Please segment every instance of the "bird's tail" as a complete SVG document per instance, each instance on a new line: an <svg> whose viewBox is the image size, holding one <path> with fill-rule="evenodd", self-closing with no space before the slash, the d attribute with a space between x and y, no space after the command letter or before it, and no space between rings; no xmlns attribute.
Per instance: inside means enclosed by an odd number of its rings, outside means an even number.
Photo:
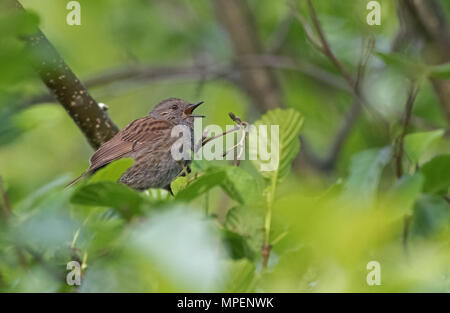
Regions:
<svg viewBox="0 0 450 313"><path fill-rule="evenodd" d="M67 188L68 188L74 185L78 182L84 177L88 174L87 170L86 172L82 173L80 176L73 180L64 187Z"/></svg>

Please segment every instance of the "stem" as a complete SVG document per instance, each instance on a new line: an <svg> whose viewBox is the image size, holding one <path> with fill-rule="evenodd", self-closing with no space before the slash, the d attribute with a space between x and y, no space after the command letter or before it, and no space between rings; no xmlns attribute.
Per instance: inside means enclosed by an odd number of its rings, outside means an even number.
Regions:
<svg viewBox="0 0 450 313"><path fill-rule="evenodd" d="M3 213L5 220L9 219L12 215L12 209L10 203L9 198L4 188L3 184L3 180L1 176L0 177L0 194L1 200L0 204L3 203L0 207L2 207L4 212Z"/></svg>
<svg viewBox="0 0 450 313"><path fill-rule="evenodd" d="M270 191L268 193L267 203L268 201L265 222L265 228L264 241L262 250L263 262L263 268L266 268L270 254L271 247L270 242L270 233L271 227L272 211L273 207L274 197L276 186L276 181L277 175L273 175L271 181Z"/></svg>
<svg viewBox="0 0 450 313"><path fill-rule="evenodd" d="M402 162L404 151L404 139L407 133L408 127L411 119L413 107L414 102L418 92L419 87L412 83L410 89L405 107L405 113L402 127L402 131L396 142L396 157L395 161L396 165L396 173L398 179L403 175L403 171Z"/></svg>

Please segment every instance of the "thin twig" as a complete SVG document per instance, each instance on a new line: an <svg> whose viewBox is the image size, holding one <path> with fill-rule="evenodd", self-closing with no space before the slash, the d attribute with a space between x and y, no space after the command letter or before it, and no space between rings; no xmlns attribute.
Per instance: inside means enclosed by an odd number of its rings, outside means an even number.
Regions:
<svg viewBox="0 0 450 313"><path fill-rule="evenodd" d="M309 145L305 138L301 138L303 144L309 160L317 167L326 171L331 170L334 166L341 150L360 114L361 113L362 103L358 97L354 96L352 100L351 106L346 115L331 144L331 148L324 159L319 159L310 153ZM371 37L367 41L366 45L363 45L362 53L358 65L355 84L355 90L360 90L370 56L374 47L375 38Z"/></svg>
<svg viewBox="0 0 450 313"><path fill-rule="evenodd" d="M319 20L316 12L312 4L311 0L307 0L314 27L319 37L321 44L321 50L332 62L338 69L341 73L344 78L348 81L349 85L355 88L355 81L351 75L347 72L341 63L336 57L331 49L329 44L325 36Z"/></svg>
<svg viewBox="0 0 450 313"><path fill-rule="evenodd" d="M276 54L280 51L283 46L284 43L286 42L287 36L291 27L293 20L294 11L288 9L287 13L286 14L280 22L279 24L271 36L271 39L267 50L272 54Z"/></svg>
<svg viewBox="0 0 450 313"><path fill-rule="evenodd" d="M2 201L3 205L2 206L4 213L6 219L9 219L12 215L12 209L9 198L4 187L3 183L3 179L0 175L0 194Z"/></svg>
<svg viewBox="0 0 450 313"><path fill-rule="evenodd" d="M232 65L225 66L221 66L217 64L196 64L192 66L185 65L162 67L146 66L119 68L95 75L91 78L84 81L85 86L90 89L97 88L120 82L146 83L150 81L170 80L179 79L194 79L209 80L224 79L234 83L238 83L237 77L239 76L240 70ZM298 72L325 84L335 88L347 91L351 91L346 82L342 78L319 67L313 64L304 62L300 62L289 57L269 54L256 54L241 57L238 61L240 65L240 69L246 69L266 67L281 70L289 70ZM54 96L48 93L44 93L25 100L21 105L22 108L43 103L55 102L56 100Z"/></svg>
<svg viewBox="0 0 450 313"><path fill-rule="evenodd" d="M405 254L408 254L408 242L410 226L412 218L412 216L410 215L406 215L404 216L403 225L402 244Z"/></svg>
<svg viewBox="0 0 450 313"><path fill-rule="evenodd" d="M417 85L413 82L411 85L408 95L407 101L405 107L405 112L403 120L402 130L400 136L397 138L396 143L395 156L396 174L399 179L403 174L403 169L402 165L404 149L404 138L406 135L411 118L412 114L413 105L419 89Z"/></svg>

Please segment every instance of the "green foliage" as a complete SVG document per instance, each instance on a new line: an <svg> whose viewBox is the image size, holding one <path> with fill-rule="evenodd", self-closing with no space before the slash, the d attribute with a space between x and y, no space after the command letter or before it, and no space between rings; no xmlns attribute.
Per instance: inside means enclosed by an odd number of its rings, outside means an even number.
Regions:
<svg viewBox="0 0 450 313"><path fill-rule="evenodd" d="M391 157L391 147L387 147L383 148L366 150L358 153L351 160L349 176L345 184L343 191L343 197L345 201L349 201L352 203L361 203L365 206L370 207L374 200L382 171L385 166L389 161Z"/></svg>
<svg viewBox="0 0 450 313"><path fill-rule="evenodd" d="M434 195L423 195L416 203L414 207L414 218L412 222L412 232L417 235L427 237L435 235L440 233L448 227L450 212L450 205L441 197Z"/></svg>
<svg viewBox="0 0 450 313"><path fill-rule="evenodd" d="M251 153L258 157L253 162L262 175L269 180L281 181L290 171L291 163L297 154L300 148L299 135L303 122L303 118L300 113L292 109L287 110L277 109L268 112L259 120L254 123L256 127L263 125L267 125L267 132L259 132L258 129L252 131L259 140L258 145L253 145L250 147ZM269 155L272 151L270 149L272 140L279 146L279 154L275 153L276 158L275 160L273 170L262 170L263 166L267 164L262 158L258 150L257 150L261 142L263 146L267 146ZM279 127L279 141L271 138L271 127L274 126Z"/></svg>
<svg viewBox="0 0 450 313"><path fill-rule="evenodd" d="M94 206L101 206L112 207L118 210L119 213L126 218L130 218L135 215L141 213L140 211L141 205L144 200L140 194L126 186L111 182L99 182L80 187L78 190L77 189L71 198L71 202L75 204Z"/></svg>
<svg viewBox="0 0 450 313"><path fill-rule="evenodd" d="M431 67L431 71L430 75L433 77L443 79L449 79L450 77L450 63L444 63L446 64L442 64L436 65Z"/></svg>
<svg viewBox="0 0 450 313"><path fill-rule="evenodd" d="M423 165L421 171L425 178L424 191L431 193L439 193L443 192L446 194L450 185L450 155L442 155L434 157L432 160Z"/></svg>
<svg viewBox="0 0 450 313"><path fill-rule="evenodd" d="M434 131L414 133L406 135L404 141L404 147L407 154L413 164L418 164L421 157L426 154L427 151L432 143L443 136L444 132L444 129L434 130Z"/></svg>
<svg viewBox="0 0 450 313"><path fill-rule="evenodd" d="M393 220L399 219L407 215L411 215L414 204L421 193L423 185L424 179L421 173L417 173L411 176L407 175L404 176L395 183L391 190L387 194L388 202L391 206L389 214Z"/></svg>
<svg viewBox="0 0 450 313"><path fill-rule="evenodd" d="M434 54L423 53L410 41L406 53L379 53L368 61L361 90L366 102L340 149L333 169L316 167L326 158L341 127L345 125L353 96L337 67L309 43L298 21L283 22L292 9L284 1L258 0L248 1L262 44L272 55L262 58L275 73L285 109L271 110L257 118L260 103L256 103L244 84L231 84L228 79L238 78L232 41L217 20L212 1L126 1L112 0L82 1L82 27L66 25L66 8L57 1L20 0L28 12L15 14L0 9L0 175L3 181L0 200L0 291L12 292L430 292L449 292L448 261L449 251L449 155L448 124L434 86L426 78L434 78L434 83L450 77L449 64L431 65L441 62ZM71 188L63 189L73 174L84 171L92 151L71 119L59 105L33 103L48 92L31 66L37 56L28 54L22 37L34 32L38 25L96 100L109 104L108 114L120 128L149 112L162 98L177 97L192 101L206 100L198 113L206 115L203 124L229 125L228 111L255 125L279 125L279 155L272 171L262 171L265 160L243 161L238 168L223 161L193 161L191 173L170 183L174 195L160 188L138 192L116 182L132 163L132 159L117 160ZM369 34L376 38L376 48L389 47L399 30L394 1L382 2L382 26L367 26L364 1L314 1L315 7L332 50L346 72L356 78L362 40ZM396 178L391 142L403 116L408 80L418 80L420 88L404 142L404 176ZM67 262L75 260L82 264L82 278L80 287L66 285ZM380 261L382 286L366 285L366 265L370 260ZM262 248L271 249L265 269ZM299 5L299 11L310 21L305 3ZM270 129L262 141L271 143ZM300 151L299 132L306 143ZM108 83L93 86L105 77ZM425 63L420 55L431 58Z"/></svg>
<svg viewBox="0 0 450 313"><path fill-rule="evenodd" d="M253 202L258 201L259 192L257 180L247 172L237 167L209 167L199 178L189 184L183 189L179 190L179 184L177 187L176 198L181 200L188 201L192 200L200 196L214 187L219 186L225 191L230 198L242 204L249 202Z"/></svg>
<svg viewBox="0 0 450 313"><path fill-rule="evenodd" d="M410 78L420 80L425 78L429 73L429 69L427 65L423 64L420 60L412 58L404 54L396 53L390 53L376 52L376 55L382 59L385 64L391 68L393 68Z"/></svg>
<svg viewBox="0 0 450 313"><path fill-rule="evenodd" d="M127 169L133 165L134 160L130 158L125 158L114 161L105 167L97 171L90 179L90 183L105 181L109 181L116 182L120 177Z"/></svg>

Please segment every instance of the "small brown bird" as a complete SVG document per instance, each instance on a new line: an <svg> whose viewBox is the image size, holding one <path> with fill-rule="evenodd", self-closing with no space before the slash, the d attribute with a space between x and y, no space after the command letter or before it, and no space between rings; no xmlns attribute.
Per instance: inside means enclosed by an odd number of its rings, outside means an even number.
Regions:
<svg viewBox="0 0 450 313"><path fill-rule="evenodd" d="M150 188L165 188L169 190L171 181L177 177L185 166L189 165L190 160L177 161L172 157L171 148L173 144L179 138L171 136L172 128L177 125L184 125L189 127L193 143L193 129L194 118L205 116L192 114L195 109L204 102L192 104L178 98L169 98L159 103L147 116L133 121L120 131L111 139L100 146L90 159L90 166L83 174L68 185L72 185L88 174L92 174L110 163L121 158L131 158L135 160L133 165L120 177L119 182L138 190L144 190Z"/></svg>

